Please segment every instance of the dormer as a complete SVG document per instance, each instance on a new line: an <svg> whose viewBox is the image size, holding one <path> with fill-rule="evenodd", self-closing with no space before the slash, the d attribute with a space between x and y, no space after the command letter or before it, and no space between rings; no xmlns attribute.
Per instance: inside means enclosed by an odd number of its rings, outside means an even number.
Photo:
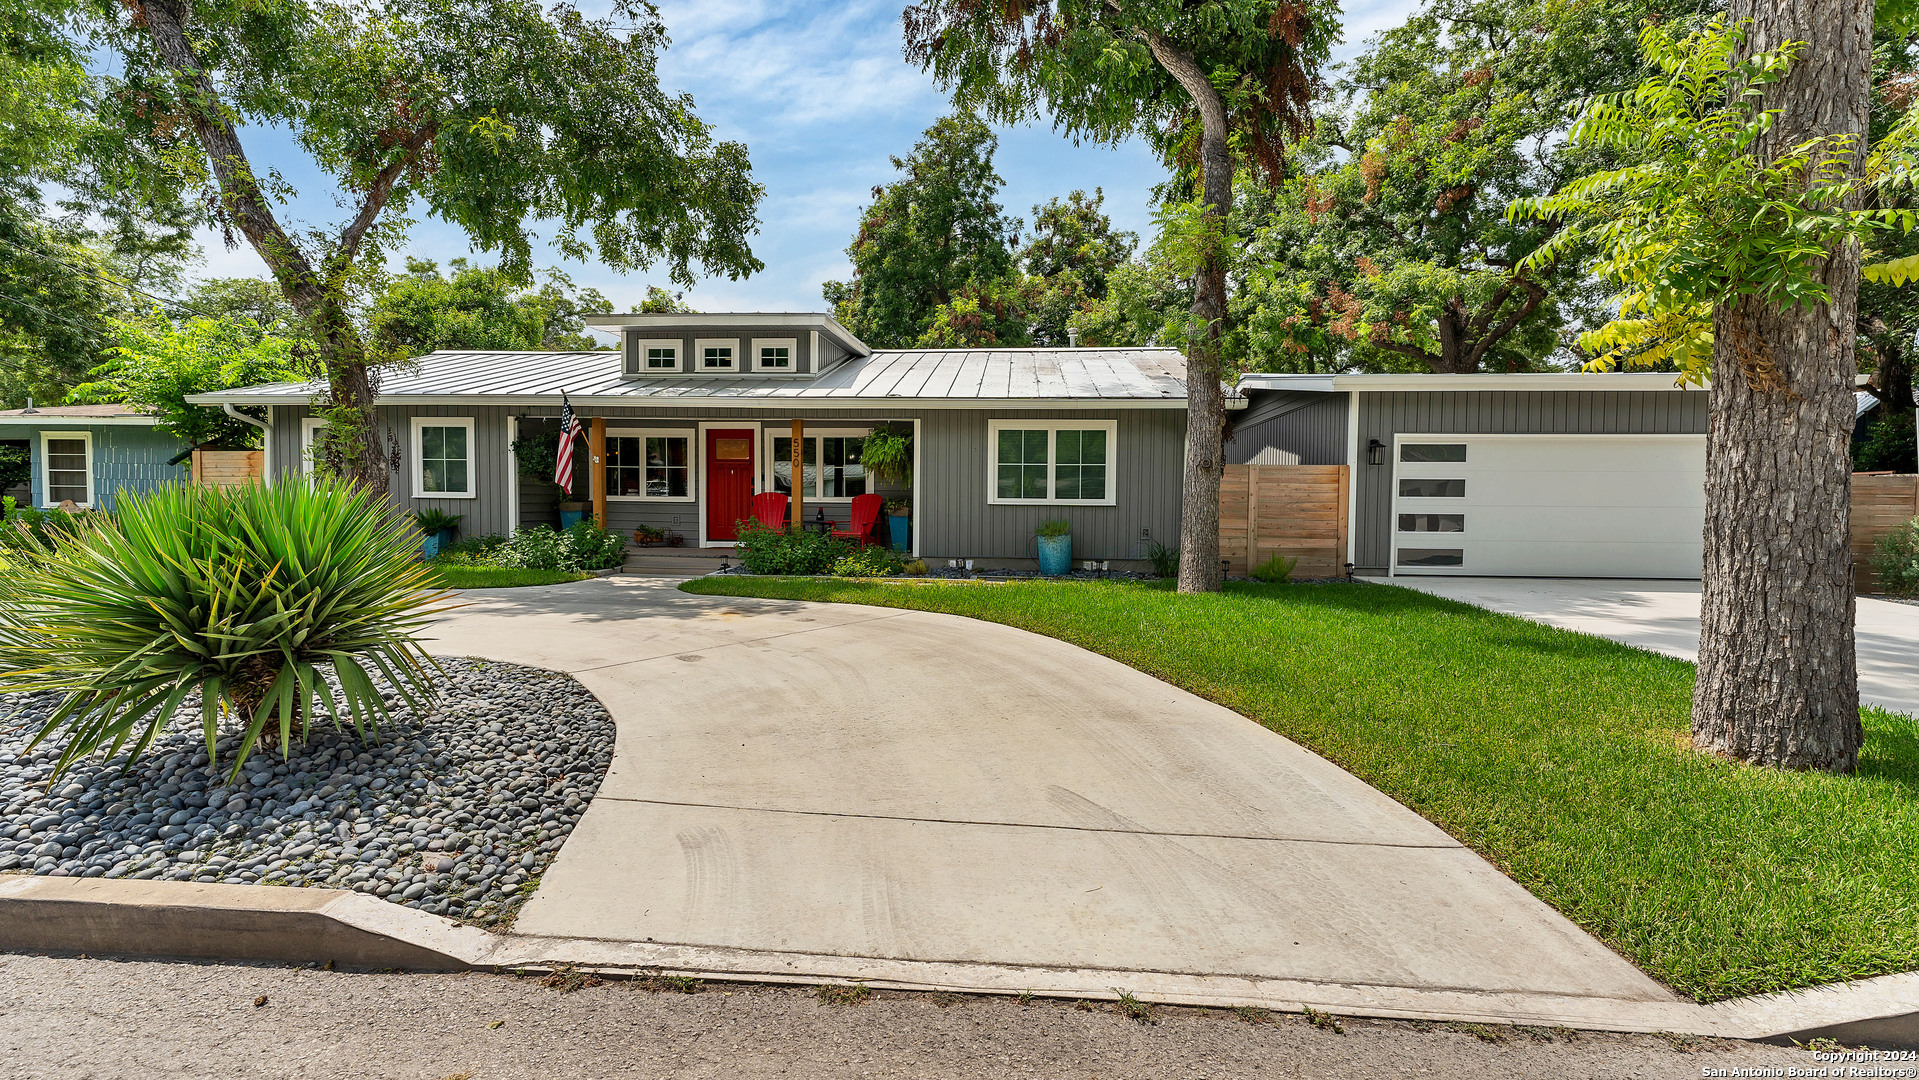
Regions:
<svg viewBox="0 0 1919 1080"><path fill-rule="evenodd" d="M620 334L622 371L624 378L812 379L872 350L830 316L817 313L731 313L725 314L647 313L586 316L585 326Z"/></svg>

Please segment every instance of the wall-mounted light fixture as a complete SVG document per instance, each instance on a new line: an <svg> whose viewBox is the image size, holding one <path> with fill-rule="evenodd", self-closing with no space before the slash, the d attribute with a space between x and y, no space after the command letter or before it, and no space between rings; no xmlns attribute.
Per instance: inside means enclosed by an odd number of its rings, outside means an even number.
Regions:
<svg viewBox="0 0 1919 1080"><path fill-rule="evenodd" d="M1367 465L1376 466L1381 464L1381 452L1384 448L1384 444L1379 439L1369 439L1367 447Z"/></svg>

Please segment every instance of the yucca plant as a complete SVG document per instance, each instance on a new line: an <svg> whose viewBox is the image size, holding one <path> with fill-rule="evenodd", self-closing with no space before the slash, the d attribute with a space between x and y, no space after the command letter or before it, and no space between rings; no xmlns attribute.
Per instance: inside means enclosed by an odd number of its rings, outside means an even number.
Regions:
<svg viewBox="0 0 1919 1080"><path fill-rule="evenodd" d="M0 692L52 691L63 696L34 739L34 744L65 733L56 774L93 752L143 754L197 690L209 761L217 763L217 731L223 715L244 728L229 780L263 739L285 748L323 716L370 741L389 714L372 674L382 675L401 701L417 709L432 697L428 669L436 666L412 637L439 609L431 571L417 563L418 535L382 499L344 481L318 477L311 483L217 489L176 485L120 498L117 519L91 522L67 536L14 549L8 574L0 575Z"/></svg>

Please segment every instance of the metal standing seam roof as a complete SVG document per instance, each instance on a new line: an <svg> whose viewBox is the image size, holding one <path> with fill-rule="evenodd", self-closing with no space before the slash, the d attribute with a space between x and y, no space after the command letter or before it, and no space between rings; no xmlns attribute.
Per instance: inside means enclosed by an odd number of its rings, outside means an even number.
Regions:
<svg viewBox="0 0 1919 1080"><path fill-rule="evenodd" d="M822 404L902 401L987 402L1027 400L1185 404L1184 357L1168 348L1082 349L945 349L880 351L847 361L818 376L696 375L622 377L619 352L436 352L380 372L378 400L390 404L466 401L525 404L558 404L562 390L576 402L634 402L678 399ZM306 402L324 391L320 382L270 384L189 396L194 404L258 404Z"/></svg>

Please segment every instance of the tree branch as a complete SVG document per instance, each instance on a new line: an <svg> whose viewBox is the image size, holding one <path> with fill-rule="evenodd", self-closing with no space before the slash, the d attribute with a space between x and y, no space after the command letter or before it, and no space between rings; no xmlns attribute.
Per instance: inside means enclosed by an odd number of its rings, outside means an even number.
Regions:
<svg viewBox="0 0 1919 1080"><path fill-rule="evenodd" d="M425 149L437 135L437 125L430 123L407 136L401 145L402 153L375 176L354 219L343 229L336 250L336 259L351 262L357 255L360 244L388 201L400 177L417 162Z"/></svg>

